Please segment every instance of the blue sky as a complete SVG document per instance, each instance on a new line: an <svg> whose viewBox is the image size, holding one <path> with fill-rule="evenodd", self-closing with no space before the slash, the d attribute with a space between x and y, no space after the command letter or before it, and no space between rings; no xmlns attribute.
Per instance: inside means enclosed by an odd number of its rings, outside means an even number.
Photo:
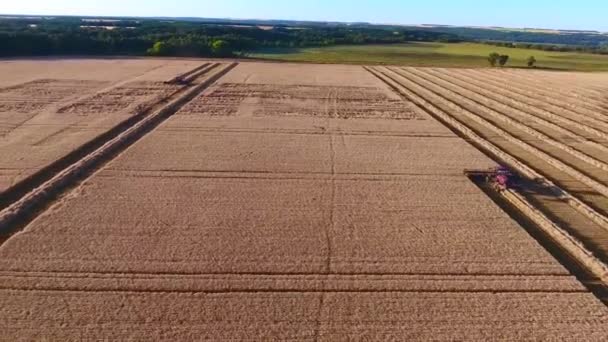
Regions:
<svg viewBox="0 0 608 342"><path fill-rule="evenodd" d="M3 0L0 4L0 13L23 14L115 15L134 16L174 16L236 18L283 19L337 21L363 21L377 23L419 24L426 23L438 24L575 29L589 29L608 31L608 0L518 0L496 1L466 0L314 0L139 0Z"/></svg>

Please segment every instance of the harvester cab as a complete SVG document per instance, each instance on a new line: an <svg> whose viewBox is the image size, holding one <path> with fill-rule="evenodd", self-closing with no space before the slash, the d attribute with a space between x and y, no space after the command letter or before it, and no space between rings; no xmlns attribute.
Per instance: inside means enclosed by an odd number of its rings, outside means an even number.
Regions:
<svg viewBox="0 0 608 342"><path fill-rule="evenodd" d="M517 183L517 175L507 168L508 167L500 166L487 171L486 180L496 191L504 191L515 187Z"/></svg>
<svg viewBox="0 0 608 342"><path fill-rule="evenodd" d="M480 180L484 180L486 184L489 184L494 190L499 192L514 188L519 184L519 176L508 168L504 166L498 166L490 169L481 171L477 170L468 170L464 172L470 177L474 177Z"/></svg>

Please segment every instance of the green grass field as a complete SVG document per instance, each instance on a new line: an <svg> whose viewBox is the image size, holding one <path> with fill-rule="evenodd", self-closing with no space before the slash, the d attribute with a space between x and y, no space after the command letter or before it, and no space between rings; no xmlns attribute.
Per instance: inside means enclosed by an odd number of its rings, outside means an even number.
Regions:
<svg viewBox="0 0 608 342"><path fill-rule="evenodd" d="M525 49L497 47L483 44L467 43L410 43L394 45L378 45L340 46L316 48L288 49L272 49L256 52L249 57L269 60L324 63L365 64L380 64L449 67L488 67L487 56L493 52L510 55L509 67L525 67L527 58L534 55L538 62L537 67L550 69L588 71L608 71L608 56L582 53L558 52Z"/></svg>

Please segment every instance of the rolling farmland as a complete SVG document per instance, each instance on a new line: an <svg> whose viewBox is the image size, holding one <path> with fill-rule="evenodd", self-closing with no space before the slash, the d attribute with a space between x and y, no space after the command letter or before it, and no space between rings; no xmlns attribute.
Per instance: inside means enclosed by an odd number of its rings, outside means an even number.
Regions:
<svg viewBox="0 0 608 342"><path fill-rule="evenodd" d="M543 71L462 69L163 60L48 61L44 62L1 62L0 69L15 71L0 83L1 171L0 326L6 339L217 340L468 340L507 339L602 340L608 320L604 285L608 280L608 97L608 77L604 74L554 73ZM488 190L468 177L467 170L486 170L503 163L523 177L519 190L488 196Z"/></svg>
<svg viewBox="0 0 608 342"><path fill-rule="evenodd" d="M546 51L532 49L500 47L476 43L411 42L403 44L345 45L318 47L261 49L250 54L251 57L271 61L286 61L293 62L343 64L374 64L397 65L417 67L472 68L485 68L489 66L487 58L489 54L495 52L510 56L508 66L516 68L527 68L527 59L534 55L538 62L537 67L546 69L570 71L608 71L608 56L587 53Z"/></svg>

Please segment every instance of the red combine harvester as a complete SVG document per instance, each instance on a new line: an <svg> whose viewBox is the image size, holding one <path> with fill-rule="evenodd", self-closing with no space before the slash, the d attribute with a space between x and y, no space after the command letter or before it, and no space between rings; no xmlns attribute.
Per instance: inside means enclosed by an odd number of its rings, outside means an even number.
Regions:
<svg viewBox="0 0 608 342"><path fill-rule="evenodd" d="M504 191L511 188L515 186L515 181L516 175L511 172L507 167L500 166L493 169L486 177L486 181L492 185L496 191Z"/></svg>
<svg viewBox="0 0 608 342"><path fill-rule="evenodd" d="M481 178L482 177L484 178L486 183L491 185L494 190L500 192L516 187L518 182L519 176L511 171L510 169L504 166L499 166L485 171L466 171L465 173L469 176Z"/></svg>

